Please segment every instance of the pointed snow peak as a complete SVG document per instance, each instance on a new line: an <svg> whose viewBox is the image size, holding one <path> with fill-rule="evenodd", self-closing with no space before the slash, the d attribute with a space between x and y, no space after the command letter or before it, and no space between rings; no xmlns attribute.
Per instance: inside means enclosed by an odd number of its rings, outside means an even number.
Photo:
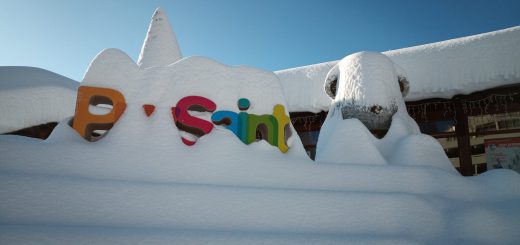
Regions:
<svg viewBox="0 0 520 245"><path fill-rule="evenodd" d="M166 66L179 60L182 58L181 52L174 33L166 15L162 9L158 8L153 15L148 30L147 35L143 44L140 55L139 54L138 64L140 68L146 68L154 66Z"/></svg>

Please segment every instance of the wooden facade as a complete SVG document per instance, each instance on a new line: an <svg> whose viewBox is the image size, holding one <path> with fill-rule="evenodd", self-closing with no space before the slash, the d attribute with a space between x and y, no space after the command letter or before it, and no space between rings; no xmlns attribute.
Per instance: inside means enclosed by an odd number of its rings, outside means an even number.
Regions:
<svg viewBox="0 0 520 245"><path fill-rule="evenodd" d="M57 122L52 122L44 124L43 124L23 129L8 133L7 134L13 135L17 135L35 138L41 139L45 139L49 137L53 129L57 126Z"/></svg>

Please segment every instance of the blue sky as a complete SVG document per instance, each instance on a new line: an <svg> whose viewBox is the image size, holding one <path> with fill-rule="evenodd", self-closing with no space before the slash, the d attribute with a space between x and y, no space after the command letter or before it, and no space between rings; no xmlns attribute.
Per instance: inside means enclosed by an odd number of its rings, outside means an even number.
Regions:
<svg viewBox="0 0 520 245"><path fill-rule="evenodd" d="M16 65L41 67L80 81L90 62L103 48L120 48L136 61L152 14L156 7L162 7L168 15L177 37L184 56L200 55L210 57L228 65L246 65L271 70L277 70L339 59L349 54L363 50L384 51L439 41L497 30L520 25L520 1L481 1L477 0L453 1L371 1L284 0L242 1L237 0L221 1L201 0L179 1L108 1L93 0L85 1L37 1L18 0L14 1L0 1L0 66L12 66Z"/></svg>

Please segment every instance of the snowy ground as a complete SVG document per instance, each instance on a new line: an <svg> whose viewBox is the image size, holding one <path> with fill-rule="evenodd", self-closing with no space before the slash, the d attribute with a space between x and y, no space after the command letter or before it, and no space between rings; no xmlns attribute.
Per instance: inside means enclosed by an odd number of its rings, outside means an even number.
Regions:
<svg viewBox="0 0 520 245"><path fill-rule="evenodd" d="M31 242L55 244L76 243L133 243L137 241L167 243L174 241L181 243L284 243L293 244L310 243L413 244L431 243L442 244L515 244L520 238L517 228L520 223L520 176L512 171L494 170L477 177L466 178L432 167L375 166L313 162L305 158L285 155L265 143L257 143L247 146L229 140L233 137L223 129L201 138L192 149L180 144L167 146L139 144L116 150L101 141L94 144L86 143L70 129L63 129L73 140L57 140L40 141L17 136L0 136L0 223L1 244ZM180 152L195 156L187 160Z"/></svg>

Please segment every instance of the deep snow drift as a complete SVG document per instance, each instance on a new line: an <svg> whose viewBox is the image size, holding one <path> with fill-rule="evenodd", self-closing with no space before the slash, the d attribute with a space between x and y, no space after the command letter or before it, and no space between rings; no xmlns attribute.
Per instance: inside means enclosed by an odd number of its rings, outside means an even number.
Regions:
<svg viewBox="0 0 520 245"><path fill-rule="evenodd" d="M317 144L316 161L323 162L348 163L357 163L381 165L392 165L429 166L439 168L454 174L457 173L437 140L428 135L421 134L418 125L407 113L403 97L406 96L405 85L401 84L402 92L399 83L407 82L407 73L386 56L380 53L368 52L360 52L348 56L343 59L329 72L325 81L325 89L335 85L336 93L329 94L334 100L330 107L326 120L322 126ZM389 130L382 139L375 138L367 128ZM337 81L332 86L332 80Z"/></svg>
<svg viewBox="0 0 520 245"><path fill-rule="evenodd" d="M324 162L313 162L307 158L298 139L293 135L288 143L292 147L286 155L264 141L245 146L232 132L221 126L216 126L212 132L199 138L194 146L183 145L169 109L182 95L195 94L210 97L220 108L236 111L236 99L244 97L252 100L251 113L269 113L273 103L285 104L280 87L272 73L244 67L232 68L204 58L186 58L168 66L140 69L124 54L117 50L106 50L94 60L85 77L84 85L111 87L124 93L128 105L126 111L105 137L96 142L88 142L78 135L65 119L53 132L50 138L44 141L15 136L0 136L0 242L5 243L80 243L84 242L121 243L139 241L206 243L276 243L299 244L311 243L410 244L424 243L513 244L520 239L517 229L520 222L520 176L512 171L494 170L477 177L465 178L435 167L415 165L407 166L391 165L335 164ZM143 103L151 103L157 106L156 112L148 118L139 105ZM370 156L369 151L357 151L358 156Z"/></svg>
<svg viewBox="0 0 520 245"><path fill-rule="evenodd" d="M76 93L79 83L70 79L43 69L31 67L25 67L8 66L4 67L0 67L0 114L2 119L0 121L0 134L10 132L29 127L50 122L56 122L61 120L74 114L74 106L76 98Z"/></svg>
<svg viewBox="0 0 520 245"><path fill-rule="evenodd" d="M94 142L85 141L69 124L69 119L62 121L46 141L16 136L0 136L0 244L140 243L243 244L487 244L516 244L520 239L520 176L513 171L494 170L476 177L465 178L436 167L420 165L423 151L415 152L418 161L416 166L363 164L347 156L344 163L314 162L307 157L293 127L288 127L293 134L286 140L290 150L285 154L264 140L246 145L229 129L221 125L215 126L211 132L199 137L194 145L188 146L181 141L181 136L187 136L175 124L171 109L184 96L196 95L205 97L215 102L217 109L238 113L237 100L247 98L251 103L248 114L271 114L276 103L288 107L278 77L271 72L245 67L230 67L204 57L190 57L168 64L148 56L157 65L142 69L120 50L110 49L99 54L91 64L81 85L114 89L125 95L126 107L119 119L104 137ZM143 110L143 104L155 104L155 111L149 117ZM191 112L194 116L210 121L211 113ZM371 151L361 150L354 153L361 160L370 155Z"/></svg>

